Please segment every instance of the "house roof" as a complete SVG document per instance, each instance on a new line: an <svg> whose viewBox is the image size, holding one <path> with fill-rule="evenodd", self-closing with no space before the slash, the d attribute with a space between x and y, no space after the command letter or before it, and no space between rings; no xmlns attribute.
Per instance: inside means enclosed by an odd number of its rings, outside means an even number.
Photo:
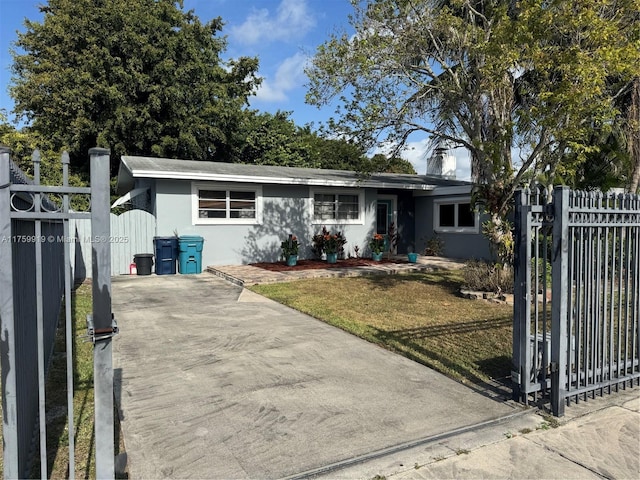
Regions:
<svg viewBox="0 0 640 480"><path fill-rule="evenodd" d="M385 173L376 173L366 176L353 171L258 165L186 160L133 156L122 156L118 176L118 191L121 195L133 189L136 178L145 178L252 183L344 187L362 187L427 191L440 187L461 186L470 186L470 182L448 179L434 176Z"/></svg>

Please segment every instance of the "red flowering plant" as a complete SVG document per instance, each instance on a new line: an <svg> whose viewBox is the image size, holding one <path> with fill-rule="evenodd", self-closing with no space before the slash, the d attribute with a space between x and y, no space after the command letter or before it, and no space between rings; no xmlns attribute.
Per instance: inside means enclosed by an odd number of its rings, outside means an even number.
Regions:
<svg viewBox="0 0 640 480"><path fill-rule="evenodd" d="M290 256L294 255L298 255L299 243L296 236L291 233L286 241L281 242L282 255L286 260Z"/></svg>
<svg viewBox="0 0 640 480"><path fill-rule="evenodd" d="M369 243L369 247L373 253L378 254L382 253L384 250L385 239L383 235L377 233L373 235L373 236Z"/></svg>
<svg viewBox="0 0 640 480"><path fill-rule="evenodd" d="M344 253L344 246L346 243L346 239L342 232L332 233L323 226L322 232L313 236L312 241L312 250L317 257L321 256L323 252L326 254L331 254L335 253L342 256Z"/></svg>

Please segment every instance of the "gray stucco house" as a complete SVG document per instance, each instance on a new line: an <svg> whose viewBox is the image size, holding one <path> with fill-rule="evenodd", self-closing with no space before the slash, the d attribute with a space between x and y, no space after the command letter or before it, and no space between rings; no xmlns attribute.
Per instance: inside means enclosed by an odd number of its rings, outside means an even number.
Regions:
<svg viewBox="0 0 640 480"><path fill-rule="evenodd" d="M119 168L117 189L122 201L130 201L133 207L149 211L156 217L156 236L199 235L204 238L203 265L241 264L279 260L280 244L291 233L297 236L301 244L300 258L311 258L311 238L324 227L332 231L342 231L348 242L345 246L346 255L353 255L355 245L363 256L368 254L367 244L374 233L385 233L392 222L398 233L397 253L422 252L428 239L437 234L443 242L445 256L460 258L491 258L488 243L480 231L480 217L470 209L471 183L434 176L381 173L363 177L356 172L346 171L220 163L132 156L123 156Z"/></svg>

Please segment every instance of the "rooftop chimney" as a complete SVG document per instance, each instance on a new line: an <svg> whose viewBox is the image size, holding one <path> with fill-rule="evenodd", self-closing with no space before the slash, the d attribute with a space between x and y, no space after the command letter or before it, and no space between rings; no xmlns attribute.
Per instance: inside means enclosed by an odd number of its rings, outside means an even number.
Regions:
<svg viewBox="0 0 640 480"><path fill-rule="evenodd" d="M434 150L433 155L427 159L427 164L426 175L436 176L444 178L448 178L455 179L456 175L456 158L448 152L447 148L439 147Z"/></svg>

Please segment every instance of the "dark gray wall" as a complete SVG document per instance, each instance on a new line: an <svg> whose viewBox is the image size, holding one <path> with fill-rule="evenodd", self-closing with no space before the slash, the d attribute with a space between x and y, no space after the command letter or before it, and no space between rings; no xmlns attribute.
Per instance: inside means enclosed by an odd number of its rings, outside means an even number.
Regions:
<svg viewBox="0 0 640 480"><path fill-rule="evenodd" d="M492 260L492 255L490 249L488 240L480 233L434 233L434 200L438 198L434 196L415 197L415 226L416 252L423 253L429 239L435 236L439 237L443 243L443 256L452 258L469 259L477 259ZM480 216L480 223L487 219ZM452 195L447 195L447 198L452 198ZM462 194L459 198L466 198Z"/></svg>

